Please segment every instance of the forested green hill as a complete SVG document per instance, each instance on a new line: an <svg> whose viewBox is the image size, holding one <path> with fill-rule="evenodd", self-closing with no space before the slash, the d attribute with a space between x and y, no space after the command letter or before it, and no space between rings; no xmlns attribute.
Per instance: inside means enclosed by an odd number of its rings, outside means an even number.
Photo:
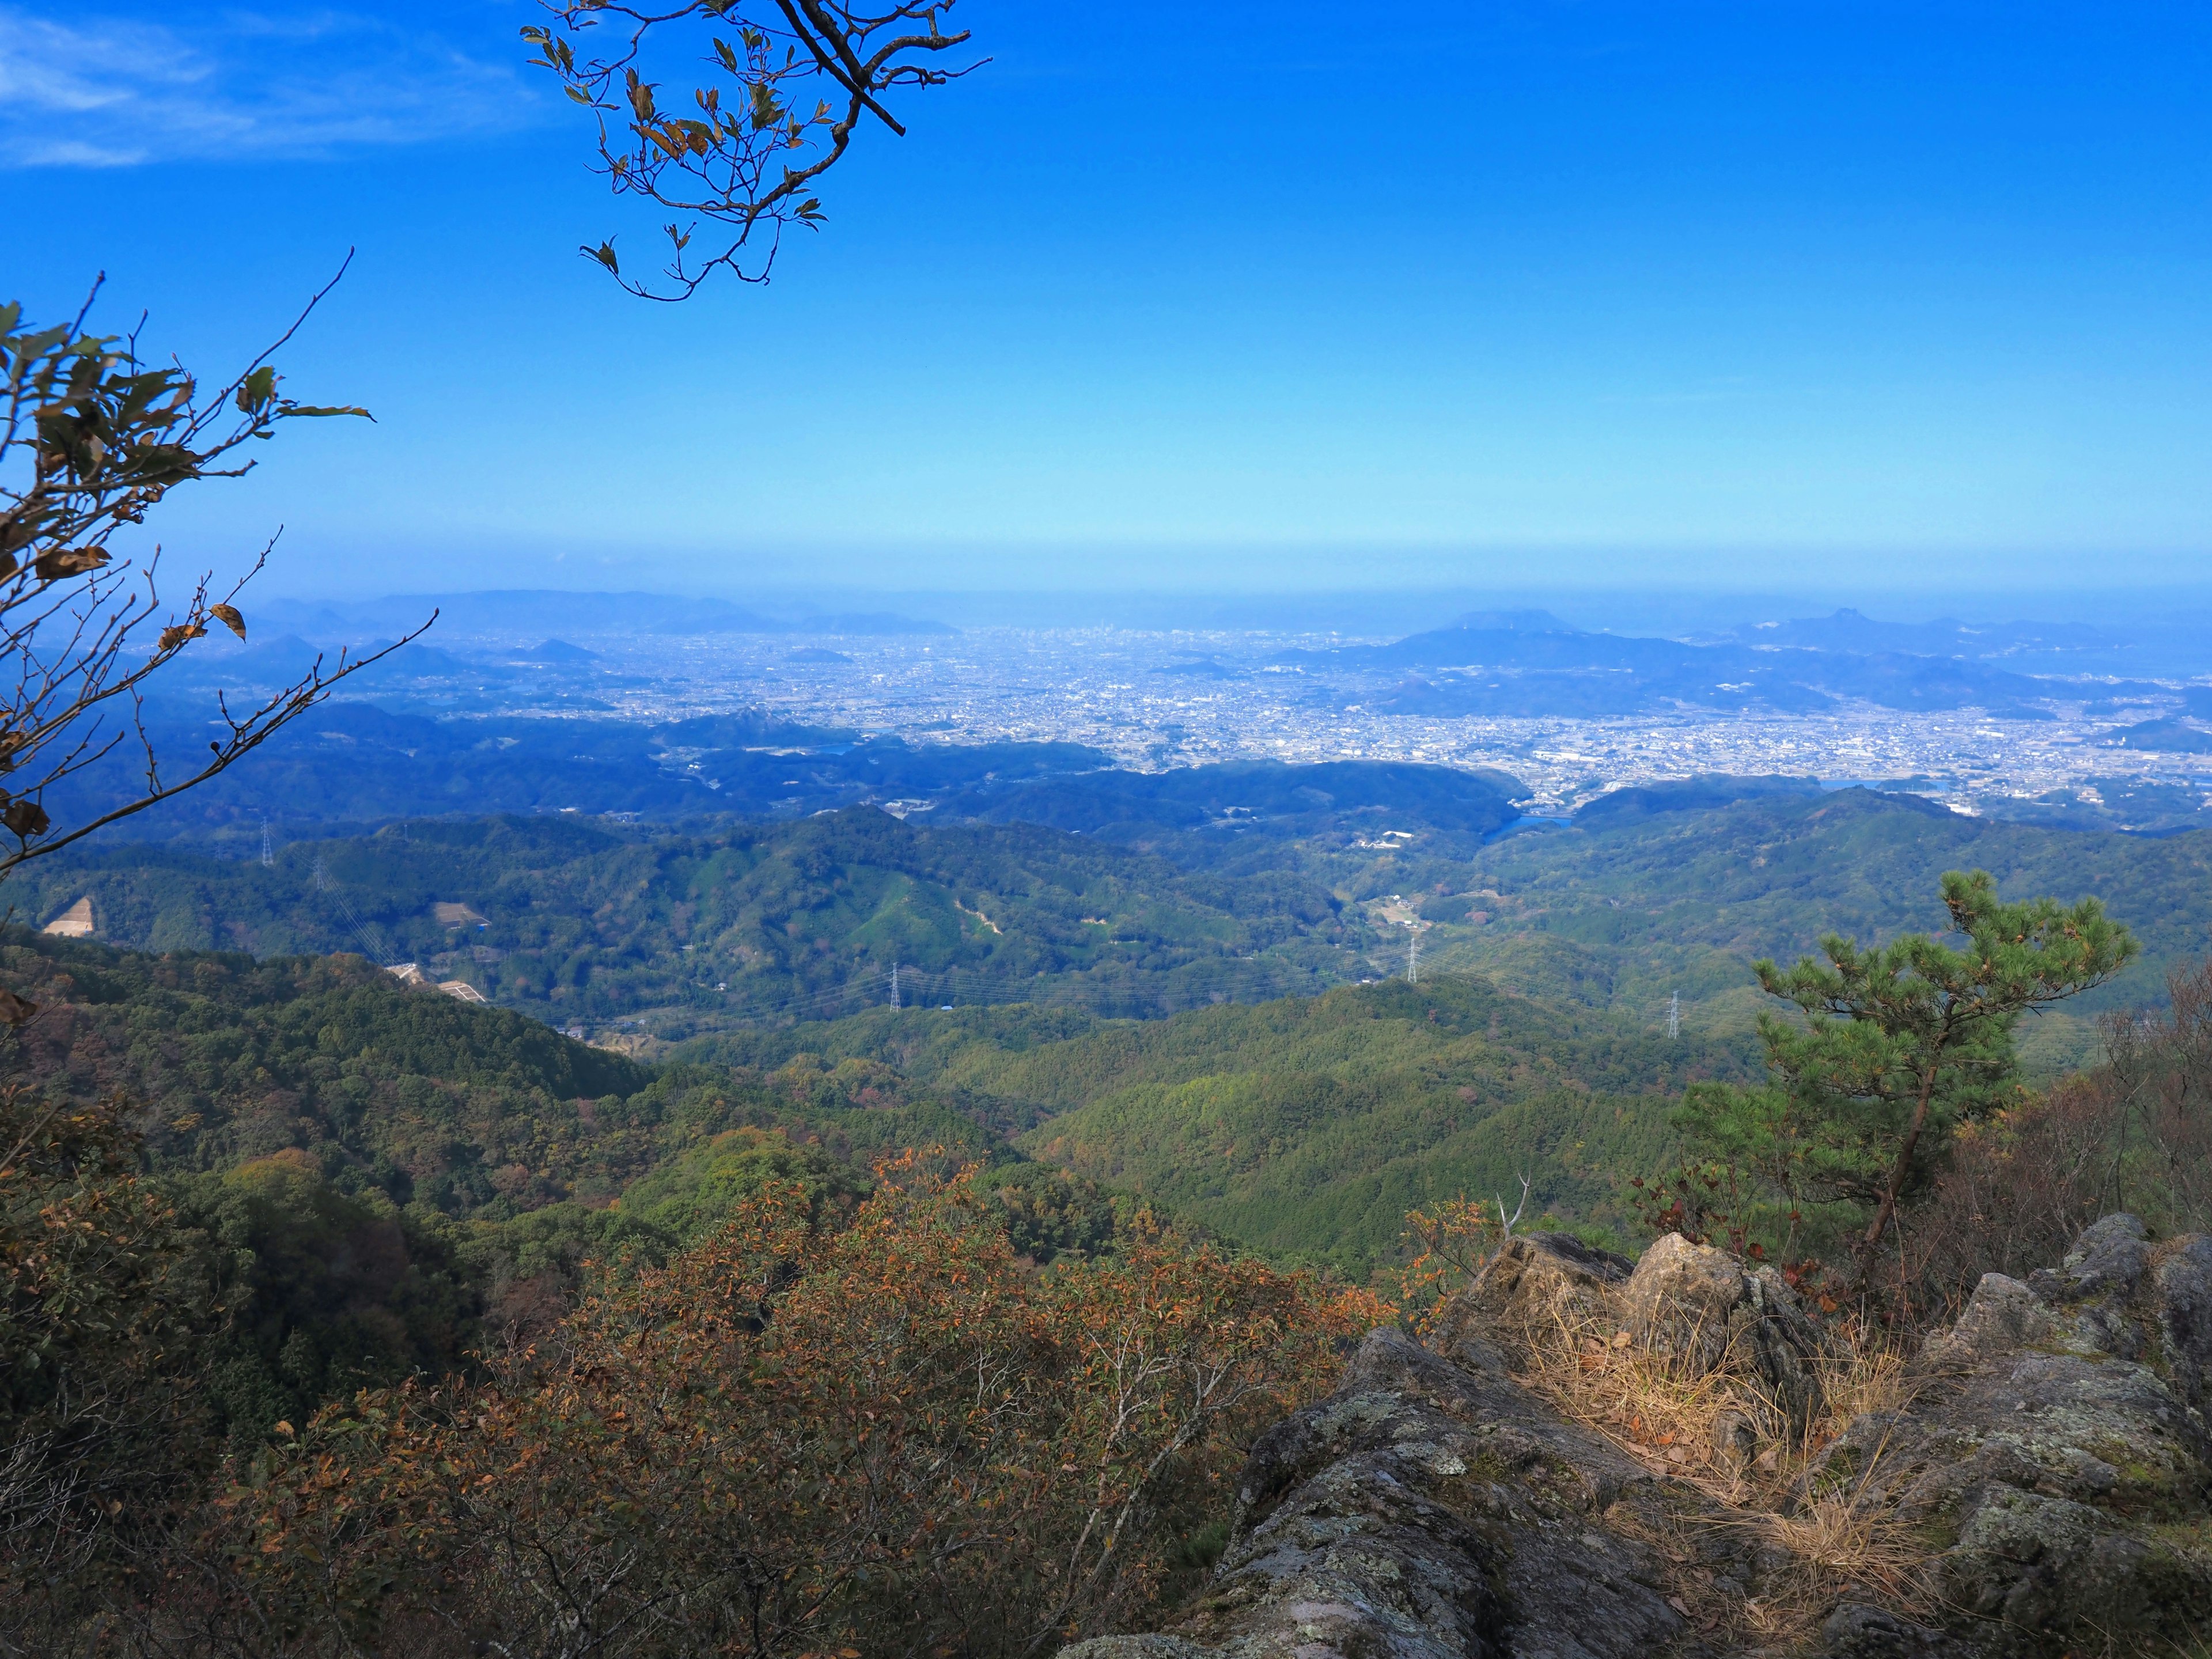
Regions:
<svg viewBox="0 0 2212 1659"><path fill-rule="evenodd" d="M1579 1221L1620 1221L1616 1191L1630 1173L1657 1169L1672 1148L1664 1117L1689 1078L1742 1074L1747 1054L1624 1032L1603 1017L1577 1016L1529 1002L1476 978L1340 989L1316 999L1198 1012L1155 1026L1111 1029L993 1064L953 1069L974 1087L1003 1087L1060 1109L1018 1143L1039 1159L1151 1195L1279 1257L1325 1261L1358 1279L1395 1258L1407 1210L1442 1197L1518 1193L1518 1175L1532 1180L1534 1205Z"/></svg>
<svg viewBox="0 0 2212 1659"><path fill-rule="evenodd" d="M158 956L16 932L0 945L0 979L39 1006L38 1018L0 1033L6 1075L82 1099L118 1091L136 1105L155 1169L179 1173L229 1170L287 1149L306 1153L318 1170L350 1193L380 1190L394 1203L465 1222L499 1222L557 1201L605 1205L671 1156L730 1127L804 1122L847 1149L936 1142L984 1149L992 1137L943 1092L922 1100L892 1067L860 1059L827 1066L805 1056L769 1069L648 1066L569 1039L524 1016L414 990L349 957L257 960L240 955Z"/></svg>
<svg viewBox="0 0 2212 1659"><path fill-rule="evenodd" d="M435 823L283 850L271 867L136 847L45 861L9 884L21 913L40 921L86 894L106 936L177 947L219 939L260 952L149 954L12 931L0 953L0 977L44 1011L7 1038L10 1075L78 1097L125 1091L185 1211L225 1243L249 1300L224 1409L263 1424L352 1379L447 1364L587 1255L667 1249L769 1175L801 1180L823 1203L851 1202L873 1152L920 1146L991 1164L991 1185L1031 1254L1101 1248L1139 1198L1284 1260L1322 1262L1363 1279L1395 1259L1406 1210L1444 1196L1514 1193L1525 1173L1538 1208L1626 1234L1620 1184L1673 1155L1665 1118L1687 1079L1749 1072L1753 957L1805 950L1832 927L1862 939L1936 923L1936 878L1950 867L1990 867L2009 895L2100 896L2144 939L2148 960L2100 997L2105 1007L2154 997L2162 967L2203 952L2212 914L2212 839L2087 834L1969 819L1862 790L1629 812L1492 841L1443 830L1168 840L1175 858L1032 826L919 826L864 808L793 823L655 833L558 817ZM470 1007L327 951L362 939L478 984L504 1007ZM958 1004L844 1013L894 962L965 993ZM643 1017L663 1039L648 1066L549 1029ZM2086 1057L2094 1031L2070 1012L2031 1030L2047 1064ZM1426 919L1423 982L1386 979L1409 919ZM1671 990L1683 993L1683 1036L1661 1034ZM1324 994L1259 1000L1286 982Z"/></svg>
<svg viewBox="0 0 2212 1659"><path fill-rule="evenodd" d="M578 1043L516 1013L412 990L351 957L156 957L17 933L0 953L0 974L43 1012L9 1039L9 1072L82 1097L121 1089L137 1104L156 1169L262 1191L276 1211L387 1215L419 1254L476 1263L492 1279L527 1276L619 1236L666 1239L705 1212L728 1158L757 1173L765 1152L731 1134L774 1130L818 1146L835 1165L897 1146L941 1145L953 1155L1053 1164L1102 1188L1137 1194L1280 1258L1325 1261L1363 1279L1394 1254L1406 1209L1437 1197L1534 1183L1535 1202L1570 1218L1607 1222L1620 1178L1663 1160L1666 1110L1690 1077L1741 1075L1751 1060L1746 1043L1669 1042L1586 1008L1547 1006L1471 978L1382 983L1254 1006L1223 1004L1156 1021L1105 1020L1081 1011L1031 1006L906 1010L696 1042L656 1068Z"/></svg>
<svg viewBox="0 0 2212 1659"><path fill-rule="evenodd" d="M1153 1022L1104 1022L1042 1010L881 1012L825 1025L702 1042L684 1052L768 1066L797 1051L896 1064L914 1079L983 1103L994 1121L1028 1128L1015 1143L1035 1158L1156 1200L1280 1259L1326 1262L1358 1279L1394 1258L1407 1210L1440 1197L1518 1190L1517 1176L1530 1176L1534 1203L1570 1220L1618 1224L1618 1188L1629 1174L1657 1169L1672 1150L1664 1117L1689 1079L1744 1075L1753 1061L1748 1042L1670 1042L1583 1007L1545 1006L1472 977L1446 976L1412 985L1395 981L1252 1006L1221 1006Z"/></svg>
<svg viewBox="0 0 2212 1659"><path fill-rule="evenodd" d="M1757 957L1795 957L1833 930L1863 942L1905 930L1942 927L1937 879L1947 869L1988 868L2007 896L2098 897L2143 941L2144 957L2111 985L2027 1026L2027 1050L2045 1070L2081 1063L2094 1052L2097 1013L2159 1000L2168 969L2212 951L2212 830L2157 837L2067 830L1960 816L1914 798L1853 789L1813 795L1765 795L1711 809L1597 816L1589 825L1547 826L1479 845L1438 835L1416 835L1401 852L1366 854L1303 847L1294 866L1358 905L1397 892L1427 921L1422 957L1439 968L1482 972L1534 996L1611 1009L1650 1030L1664 1025L1670 995L1680 993L1686 1029L1719 1035L1746 1031L1762 1001L1748 969Z"/></svg>
<svg viewBox="0 0 2212 1659"><path fill-rule="evenodd" d="M1936 879L1948 868L1988 867L2008 896L2099 896L2143 939L2145 957L2110 988L2028 1028L2029 1053L2045 1070L2081 1061L2093 1050L2097 1012L2157 1000L2166 969L2212 949L2212 833L2155 838L1965 817L1914 798L1857 790L1764 793L1712 806L1711 791L1652 792L1635 807L1493 838L1409 820L1389 836L1382 820L1297 834L1153 824L1133 847L1036 826L902 823L867 807L775 825L726 822L672 833L562 816L412 823L367 836L283 847L270 867L167 848L113 847L29 866L14 884L21 919L40 922L89 896L101 938L153 949L238 949L261 954L353 950L470 981L498 1004L598 1036L625 1026L669 1041L848 1014L890 1000L894 964L904 1004L1038 1002L1109 1016L1156 1016L1222 1000L1250 1002L1403 971L1407 919L1422 920L1424 958L1437 969L1480 971L1537 999L1610 1010L1649 1030L1662 1026L1675 994L1693 1031L1746 1032L1759 1003L1750 963L1809 951L1832 928L1859 939L1941 925Z"/></svg>
<svg viewBox="0 0 2212 1659"><path fill-rule="evenodd" d="M990 1104L913 1086L890 1066L858 1059L826 1066L805 1056L773 1068L649 1067L568 1039L526 1017L404 987L354 957L254 959L242 955L150 955L12 931L0 937L0 982L38 1006L34 1018L0 1030L0 1085L16 1119L36 1125L38 1103L118 1097L171 1203L216 1246L210 1295L229 1310L223 1357L207 1382L225 1422L250 1436L362 1382L459 1367L474 1347L569 1282L580 1259L632 1249L654 1256L695 1235L764 1177L799 1180L827 1202L866 1188L870 1158L908 1147L939 1147L948 1161L985 1160L1024 1246L1037 1255L1097 1246L1115 1226L1112 1201L1092 1186L1027 1164L986 1126Z"/></svg>
<svg viewBox="0 0 2212 1659"><path fill-rule="evenodd" d="M911 826L869 807L784 824L736 823L670 835L560 817L420 822L368 836L285 847L270 865L221 860L172 848L113 847L30 867L15 884L24 918L40 922L89 896L100 937L149 950L239 949L259 955L342 950L420 963L435 977L468 980L495 1001L560 1024L599 1024L652 1011L660 1033L678 1036L764 1012L842 1012L889 997L888 972L900 964L940 1000L1071 999L1107 1013L1153 1014L1224 994L1277 994L1333 983L1346 939L1334 896L1310 878L1275 870L1222 874L1031 826Z"/></svg>

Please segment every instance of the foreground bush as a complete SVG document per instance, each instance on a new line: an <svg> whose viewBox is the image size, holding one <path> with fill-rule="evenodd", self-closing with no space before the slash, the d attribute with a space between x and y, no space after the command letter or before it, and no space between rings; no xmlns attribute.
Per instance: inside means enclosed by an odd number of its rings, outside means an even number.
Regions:
<svg viewBox="0 0 2212 1659"><path fill-rule="evenodd" d="M242 1653L789 1654L1029 1654L1127 1622L1200 1562L1228 1510L1226 1485L1259 1428L1328 1386L1346 1342L1388 1311L1371 1299L1143 1231L1117 1260L1038 1273L1022 1265L964 1174L940 1182L908 1164L881 1170L876 1192L841 1231L817 1227L799 1188L771 1185L702 1247L591 1297L543 1345L499 1357L484 1387L380 1390L321 1415L223 1500L221 1524L173 1572L154 1617L161 1639Z"/></svg>
<svg viewBox="0 0 2212 1659"><path fill-rule="evenodd" d="M210 1421L191 1374L192 1353L222 1310L208 1258L169 1205L136 1171L136 1146L116 1102L56 1103L12 1085L0 1090L0 1655L49 1650L48 1639L98 1607L103 1589L158 1548L180 1511L196 1502L217 1456Z"/></svg>

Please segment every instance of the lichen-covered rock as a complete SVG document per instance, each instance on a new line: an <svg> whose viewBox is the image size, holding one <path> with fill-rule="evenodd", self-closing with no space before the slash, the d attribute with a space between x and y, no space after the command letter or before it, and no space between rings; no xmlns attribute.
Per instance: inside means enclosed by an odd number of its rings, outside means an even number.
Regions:
<svg viewBox="0 0 2212 1659"><path fill-rule="evenodd" d="M2072 1326L2025 1283L1993 1273L1984 1275L1961 1315L1950 1329L1932 1334L1923 1346L1917 1365L1923 1375L1966 1375L2026 1348L2094 1353L2094 1345L2080 1340Z"/></svg>
<svg viewBox="0 0 2212 1659"><path fill-rule="evenodd" d="M2042 1269L2031 1275L2030 1288L2039 1298L2053 1307L2069 1310L2076 1328L2097 1348L2129 1360L2142 1357L2147 1333L2128 1314L2128 1306L2149 1266L2150 1253L2145 1225L2133 1215L2120 1213L2104 1218L2085 1231L2057 1269Z"/></svg>
<svg viewBox="0 0 2212 1659"><path fill-rule="evenodd" d="M1650 1346L1685 1358L1695 1373L1717 1370L1729 1353L1731 1316L1744 1298L1746 1276L1736 1259L1720 1249L1692 1243L1675 1232L1661 1237L1645 1251L1616 1297L1619 1315L1630 1330Z"/></svg>
<svg viewBox="0 0 2212 1659"><path fill-rule="evenodd" d="M2153 1285L2159 1340L2169 1381L2183 1402L2212 1421L2212 1239L2198 1234L2174 1242L2156 1253Z"/></svg>
<svg viewBox="0 0 2212 1659"><path fill-rule="evenodd" d="M1637 1659L1678 1643L1689 1627L1663 1588L1668 1562L1639 1536L1684 1499L1602 1439L1556 1417L1496 1367L1452 1362L1390 1329L1367 1338L1335 1395L1288 1418L1261 1438L1241 1479L1231 1540L1206 1593L1165 1638L1113 1638L1066 1650L1063 1659Z"/></svg>
<svg viewBox="0 0 2212 1659"><path fill-rule="evenodd" d="M1233 1540L1185 1634L1240 1657L1278 1651L1315 1659L1319 1652L1521 1656L1584 1659L1645 1652L1680 1635L1684 1622L1660 1588L1665 1564L1647 1546L1613 1530L1605 1517L1653 1483L1642 1467L1595 1436L1557 1419L1498 1369L1454 1364L1393 1330L1370 1336L1336 1395L1277 1425L1256 1447L1241 1483Z"/></svg>
<svg viewBox="0 0 2212 1659"><path fill-rule="evenodd" d="M1615 1290L1629 1279L1635 1264L1625 1258L1587 1244L1566 1233L1540 1233L1509 1238L1486 1267L1480 1280L1444 1310L1436 1337L1441 1351L1449 1352L1455 1343L1470 1337L1488 1343L1501 1333L1538 1333L1548 1338L1593 1321L1613 1321Z"/></svg>
<svg viewBox="0 0 2212 1659"><path fill-rule="evenodd" d="M2212 1620L2212 1569L2206 1503L2212 1492L2212 1441L2189 1392L2200 1386L2206 1240L2153 1247L2136 1218L2115 1215L2088 1230L2062 1266L2021 1281L1988 1274L1953 1328L1926 1343L1915 1366L1922 1391L1909 1409L1860 1419L1830 1449L1814 1487L1852 1493L1928 1540L1946 1586L1952 1637L1988 1655L2056 1655L2084 1646L2172 1650Z"/></svg>
<svg viewBox="0 0 2212 1659"><path fill-rule="evenodd" d="M1823 1648L1827 1659L1948 1659L1960 1650L1944 1632L1917 1623L1888 1610L1862 1603L1847 1602L1839 1606L1822 1626Z"/></svg>
<svg viewBox="0 0 2212 1659"><path fill-rule="evenodd" d="M1679 1589L1689 1578L1738 1606L1788 1586L1792 1564L1742 1521L1553 1410L1512 1378L1506 1354L1553 1331L1618 1324L1690 1365L1744 1368L1780 1391L1813 1353L1810 1328L1781 1285L1700 1247L1662 1240L1636 1266L1552 1235L1514 1241L1483 1283L1451 1306L1427 1347L1393 1330L1369 1336L1336 1392L1263 1434L1240 1480L1230 1544L1206 1593L1162 1633L1102 1638L1064 1651L1062 1659L1628 1659L1658 1654L1729 1659L1713 1620L1694 1626ZM1825 1611L1817 1648L1823 1659L2058 1659L2064 1654L2193 1652L2212 1620L2212 1451L2203 1403L2212 1378L2212 1239L2153 1243L2134 1218L2113 1217L2088 1231L2060 1267L2021 1281L1989 1275L1954 1326L1923 1346L1910 1403L1851 1424L1800 1491L1802 1503L1844 1498L1927 1547L1943 1604L1911 1613L1856 1598ZM1749 1425L1723 1414L1714 1429L1717 1450L1747 1454Z"/></svg>
<svg viewBox="0 0 2212 1659"><path fill-rule="evenodd" d="M1618 1318L1632 1336L1655 1351L1677 1357L1693 1376L1734 1366L1757 1376L1799 1432L1819 1410L1818 1336L1795 1296L1771 1269L1747 1271L1728 1252L1668 1233L1654 1243L1612 1297Z"/></svg>
<svg viewBox="0 0 2212 1659"><path fill-rule="evenodd" d="M2088 1297L2126 1298L2141 1281L2150 1258L2147 1229L2138 1218L2124 1212L2106 1216L2084 1231L2057 1269L2041 1269L2031 1276L2031 1285L2044 1299L2055 1303L2078 1303Z"/></svg>

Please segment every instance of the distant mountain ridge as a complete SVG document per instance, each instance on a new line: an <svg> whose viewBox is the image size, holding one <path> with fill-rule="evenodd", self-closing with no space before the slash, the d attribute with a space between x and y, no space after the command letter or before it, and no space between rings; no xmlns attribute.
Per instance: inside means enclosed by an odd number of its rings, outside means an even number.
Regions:
<svg viewBox="0 0 2212 1659"><path fill-rule="evenodd" d="M951 797L939 810L943 816L998 823L1024 822L1129 841L1163 830L1206 829L1304 835L1368 819L1371 829L1407 823L1486 835L1520 816L1511 800L1524 791L1518 781L1501 775L1416 763L1347 761L1302 765L1268 762L1229 762L1150 774L1114 769L967 789Z"/></svg>
<svg viewBox="0 0 2212 1659"><path fill-rule="evenodd" d="M2008 655L2027 648L2080 651L2114 648L2120 641L2106 631L2085 623L2017 621L1972 626L1954 617L1940 617L1922 624L1878 622L1851 608L1840 608L1826 617L1753 624L1735 630L1734 639L1743 643L1864 653L1985 658Z"/></svg>
<svg viewBox="0 0 2212 1659"><path fill-rule="evenodd" d="M2143 721L2112 732L2107 740L2117 746L2172 753L2212 754L2212 733L2179 720L2168 718Z"/></svg>
<svg viewBox="0 0 2212 1659"><path fill-rule="evenodd" d="M403 595L356 601L307 601L274 599L256 607L256 616L274 629L316 639L392 637L410 631L436 611L441 637L498 634L564 636L575 634L636 633L677 635L723 634L951 636L958 630L939 621L884 611L832 612L812 607L796 616L779 616L726 599L638 592L597 593L550 590L493 590L450 594Z"/></svg>
<svg viewBox="0 0 2212 1659"><path fill-rule="evenodd" d="M1571 819L1577 828L1609 827L1665 813L1699 811L1771 796L1812 796L1824 793L1820 781L1810 777L1708 775L1626 787L1606 793L1580 807Z"/></svg>
<svg viewBox="0 0 2212 1659"><path fill-rule="evenodd" d="M334 702L315 709L264 744L250 760L161 809L129 820L116 838L154 840L248 830L268 819L287 826L376 823L392 820L490 812L626 814L663 819L711 815L790 818L870 799L933 799L994 776L1008 781L1109 766L1110 757L1082 744L1053 743L909 745L894 736L866 740L849 729L797 724L754 709L655 724L613 719L509 716L455 720L387 711L367 702ZM50 811L85 817L130 798L140 781L121 750L47 792ZM189 705L155 709L154 731L174 750L187 750L197 734Z"/></svg>
<svg viewBox="0 0 2212 1659"><path fill-rule="evenodd" d="M1380 712L1430 716L1616 716L1672 707L1808 713L1856 699L1899 710L1923 712L1978 708L2014 718L2048 719L2045 700L2082 694L2066 682L2021 673L1958 650L1916 652L1898 648L1902 641L1949 647L1986 635L1996 656L2024 641L2048 650L2055 639L2101 639L2094 630L2011 624L1978 635L1954 622L1911 627L1876 623L1849 610L1817 621L1741 631L1735 640L1709 642L1583 630L1542 611L1468 613L1449 627L1413 635L1388 644L1290 650L1277 659L1316 674L1402 672L1397 685L1360 700ZM2099 686L2099 696L2162 690L2154 685Z"/></svg>

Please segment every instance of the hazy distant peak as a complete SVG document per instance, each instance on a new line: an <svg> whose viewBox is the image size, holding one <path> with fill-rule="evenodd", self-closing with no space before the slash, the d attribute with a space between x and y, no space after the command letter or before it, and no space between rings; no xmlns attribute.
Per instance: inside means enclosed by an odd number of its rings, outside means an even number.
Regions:
<svg viewBox="0 0 2212 1659"><path fill-rule="evenodd" d="M1956 617L1942 617L1925 623L1893 623L1871 618L1856 608L1842 607L1824 617L1796 618L1782 623L1760 623L1740 629L1737 637L1750 644L1791 647L1830 652L1896 653L1938 657L1997 656L2028 651L2077 651L2116 643L2098 629L2084 623L2020 621L1970 625Z"/></svg>
<svg viewBox="0 0 2212 1659"><path fill-rule="evenodd" d="M1710 810L1747 800L1773 797L1807 797L1822 794L1821 785L1814 778L1776 775L1747 775L1708 774L1623 787L1602 793L1582 805L1573 817L1579 827L1610 826L1642 820L1665 813Z"/></svg>
<svg viewBox="0 0 2212 1659"><path fill-rule="evenodd" d="M598 653L559 638L549 638L532 649L518 653L517 660L545 663L578 663L597 660Z"/></svg>

